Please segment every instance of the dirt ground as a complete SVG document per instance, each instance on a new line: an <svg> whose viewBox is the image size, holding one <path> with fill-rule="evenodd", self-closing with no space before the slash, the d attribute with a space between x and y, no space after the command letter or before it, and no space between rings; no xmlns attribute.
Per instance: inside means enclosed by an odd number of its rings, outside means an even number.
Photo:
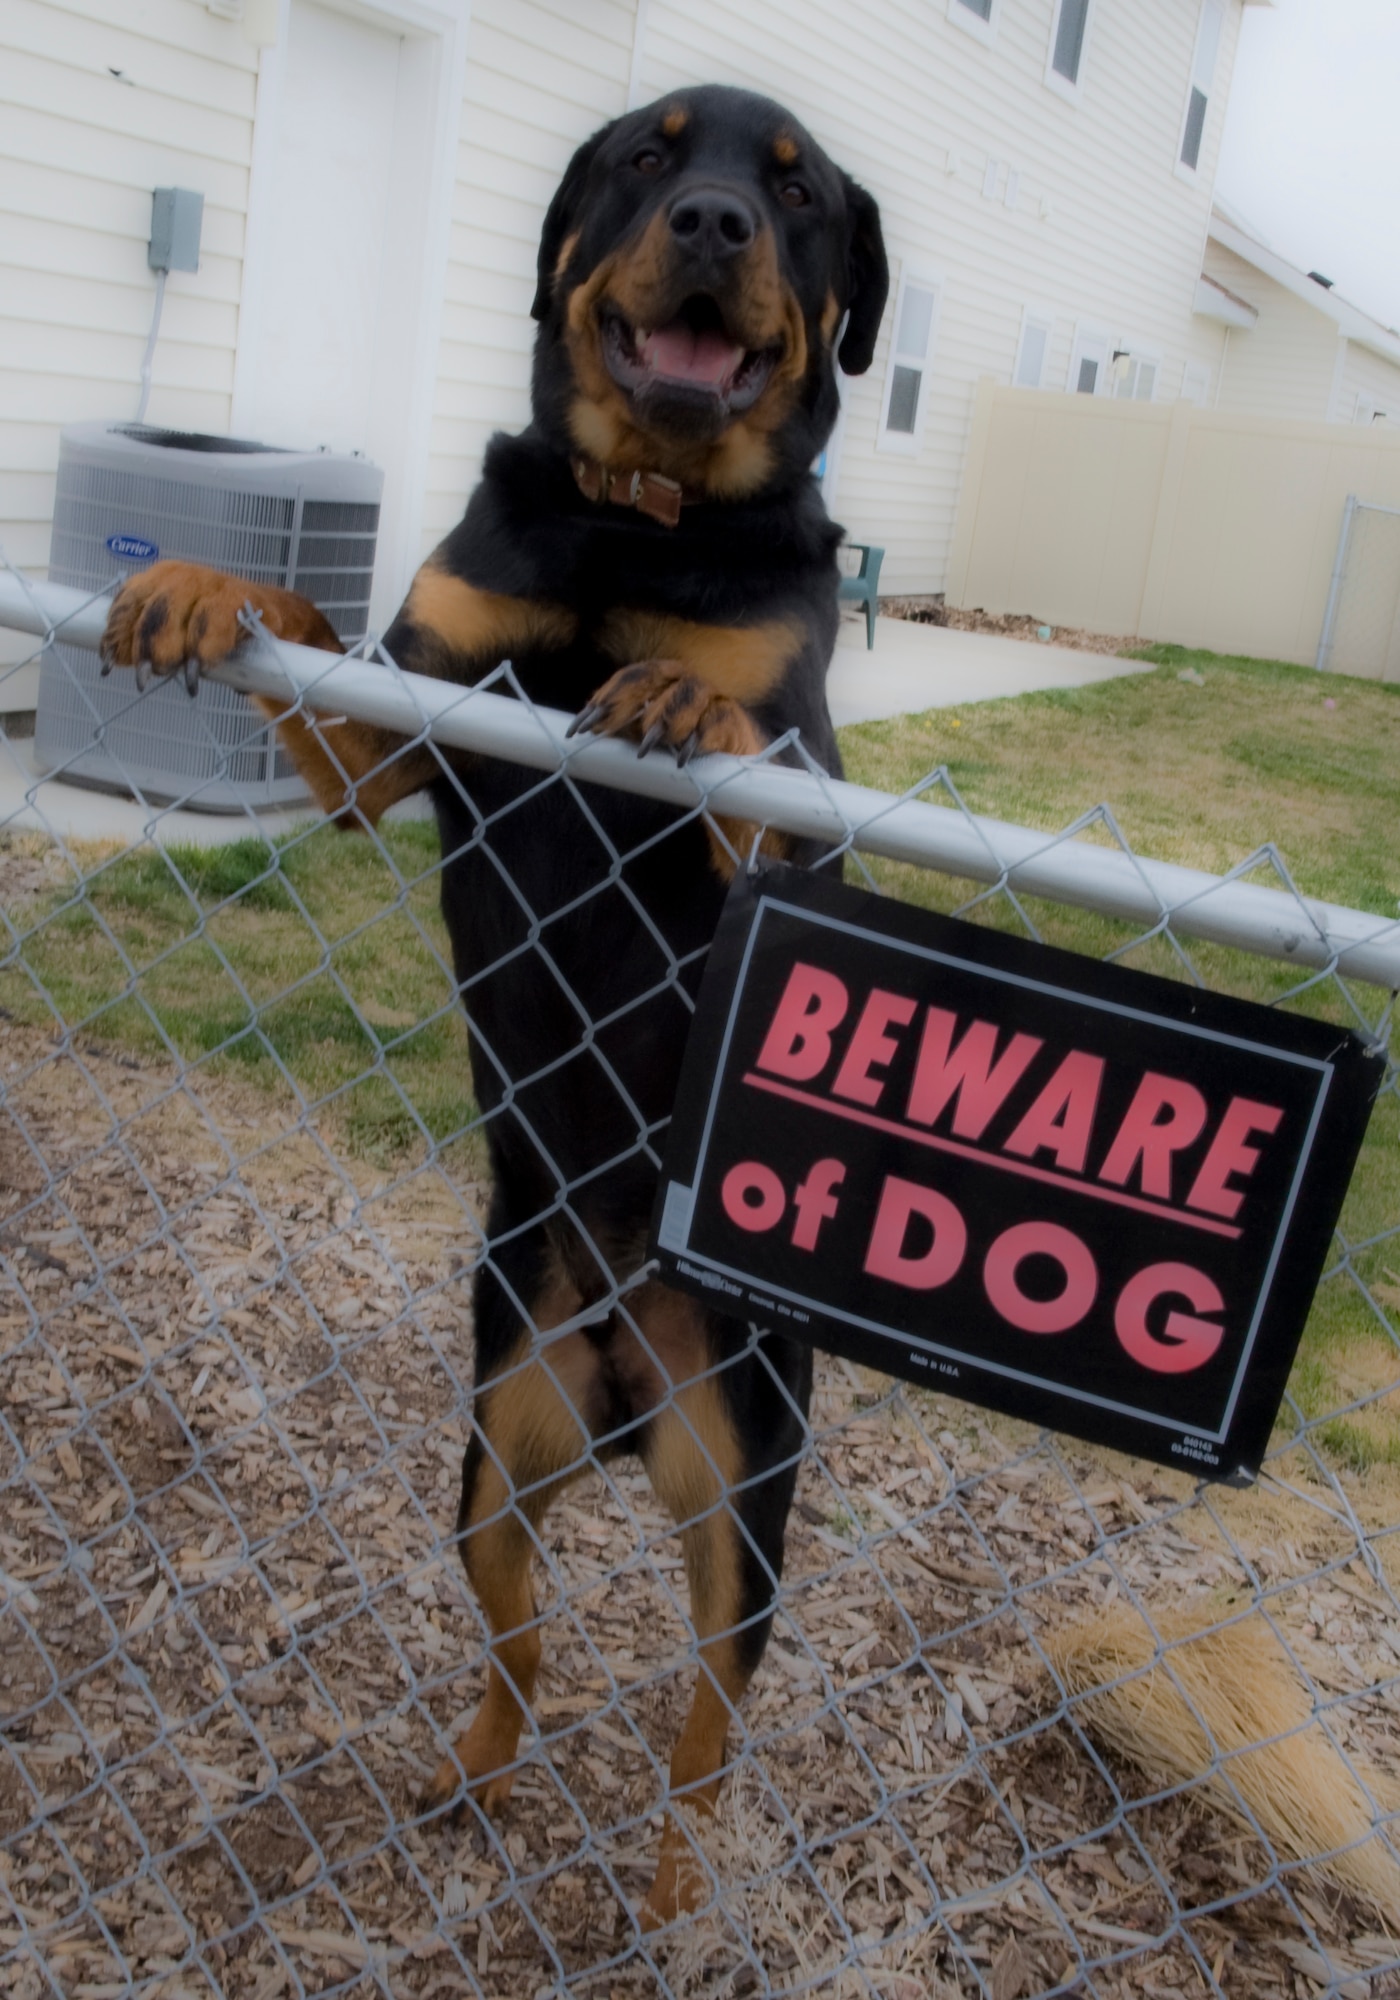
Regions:
<svg viewBox="0 0 1400 2000"><path fill-rule="evenodd" d="M1358 1560L1355 1528L1400 1520L1394 1480L1332 1486L1300 1445L1252 1492L1197 1495L1185 1477L1089 1450L823 1360L774 1639L745 1706L722 1818L700 1835L715 1876L709 1911L662 1938L642 1938L631 1918L656 1850L665 1762L693 1682L679 1549L635 1468L582 1482L550 1515L537 1580L547 1648L533 1743L506 1820L424 1818L416 1800L449 1730L483 1688L483 1634L450 1545L472 1349L467 1285L481 1192L461 1164L430 1162L378 1181L335 1155L315 1119L253 1087L0 1025L0 1988L19 1999L207 1995L264 2000L293 1991L514 1996L746 1995L777 1989L920 2000L931 1994L1291 1997L1396 1992L1400 1951L1380 1914L1316 1871L1282 1867L1195 1787L1156 1797L1152 1778L1104 1753L1051 1679L1039 1641L1073 1614L1115 1602L1219 1610L1262 1585L1344 1750L1396 1768L1400 1642L1388 1593Z"/></svg>
<svg viewBox="0 0 1400 2000"><path fill-rule="evenodd" d="M980 631L1109 656L1126 655L1145 644L1137 637L1105 635L1076 628L1049 625L1035 616L1016 614L992 614L976 608L961 609L946 606L941 596L880 597L880 614L911 622L932 624L957 630Z"/></svg>

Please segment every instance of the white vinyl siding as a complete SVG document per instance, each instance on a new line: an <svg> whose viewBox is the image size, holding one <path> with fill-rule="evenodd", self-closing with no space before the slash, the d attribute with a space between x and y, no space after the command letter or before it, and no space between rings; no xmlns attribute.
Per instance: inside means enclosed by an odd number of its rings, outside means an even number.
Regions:
<svg viewBox="0 0 1400 2000"><path fill-rule="evenodd" d="M1231 329L1216 406L1223 412L1263 416L1283 414L1319 423L1343 416L1332 408L1338 353L1338 333L1335 323L1214 240L1207 243L1204 265L1206 273L1259 309L1259 319L1250 330Z"/></svg>
<svg viewBox="0 0 1400 2000"><path fill-rule="evenodd" d="M466 79L424 514L425 551L459 519L493 432L522 428L529 420L530 367L535 328L528 314L535 287L536 255L544 211L575 148L603 123L625 110L636 0L554 0L472 0Z"/></svg>
<svg viewBox="0 0 1400 2000"><path fill-rule="evenodd" d="M1076 107L1046 89L1054 0L994 0L983 23L959 0L868 0L855 61L844 0L644 0L490 0L473 0L425 483L423 541L430 546L459 518L491 432L528 420L535 254L543 212L575 145L625 106L633 76L638 103L690 82L727 81L779 97L880 201L893 269L943 273L935 349L919 384L919 449L881 450L895 315L887 310L869 374L850 383L840 456L839 514L854 538L886 547L882 582L895 591L943 588L976 381L987 372L1009 382L1020 357L1026 299L1059 303L1046 343L1043 385L1065 384L1076 321L1150 335L1174 384L1186 359L1216 368L1222 334L1190 314L1241 0L1229 0L1197 176L1173 175L1201 10L1186 0L1090 0ZM152 421L226 428L237 340L257 60L240 27L190 0L142 0L113 28L101 0L8 0L0 41L0 152L10 191L0 202L0 335L8 366L0 388L0 533L31 566L44 564L58 423L133 413L154 285L144 259L152 186L193 185L206 195L201 271L170 278L150 411Z"/></svg>
<svg viewBox="0 0 1400 2000"><path fill-rule="evenodd" d="M849 7L830 0L647 0L638 85L639 102L685 83L712 78L768 93L791 106L834 157L879 199L893 269L940 271L945 277L933 362L924 391L923 444L917 453L889 451L880 443L894 311L887 309L872 369L849 385L837 513L853 539L885 547L882 589L927 593L944 587L976 383L986 373L1011 382L1027 300L1057 307L1044 378L1046 387L1064 388L1076 319L1110 330L1139 329L1159 347L1173 383L1185 358L1217 363L1223 330L1197 321L1191 309L1209 219L1220 104L1207 123L1200 173L1189 181L1173 174L1199 16L1196 0L1116 0L1111 8L1090 3L1081 101L1073 110L1045 86L1053 0L1017 0L994 9L995 46L990 50L953 20L962 0L869 0L860 17L859 60L853 62ZM1241 0L1229 0L1214 89L1222 105L1238 36ZM982 193L989 158L1002 163L990 198ZM1015 208L1004 203L1011 171L1018 175Z"/></svg>
<svg viewBox="0 0 1400 2000"><path fill-rule="evenodd" d="M1383 413L1385 422L1390 425L1400 424L1400 365L1370 352L1354 341L1347 341L1338 398L1343 405L1343 419L1348 405L1354 419L1363 405L1370 412L1367 421L1377 420L1377 413Z"/></svg>
<svg viewBox="0 0 1400 2000"><path fill-rule="evenodd" d="M199 272L169 275L149 415L156 422L216 431L227 428L237 326L257 57L239 28L181 0L148 0L117 18L103 0L7 0L0 37L0 354L0 541L17 564L38 569L47 564L58 431L66 421L135 417L142 357L154 307L155 277L146 263L153 187L190 186L205 196Z"/></svg>

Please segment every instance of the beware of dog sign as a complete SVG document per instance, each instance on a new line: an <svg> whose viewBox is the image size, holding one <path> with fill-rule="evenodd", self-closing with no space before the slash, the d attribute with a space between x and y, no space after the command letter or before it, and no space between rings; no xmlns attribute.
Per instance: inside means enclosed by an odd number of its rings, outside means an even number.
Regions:
<svg viewBox="0 0 1400 2000"><path fill-rule="evenodd" d="M735 884L707 968L672 1122L651 1247L663 1278L741 1317L972 1401L1219 1479L1252 1477L1266 1446L1384 1065L1350 1032L925 913L782 866Z"/></svg>

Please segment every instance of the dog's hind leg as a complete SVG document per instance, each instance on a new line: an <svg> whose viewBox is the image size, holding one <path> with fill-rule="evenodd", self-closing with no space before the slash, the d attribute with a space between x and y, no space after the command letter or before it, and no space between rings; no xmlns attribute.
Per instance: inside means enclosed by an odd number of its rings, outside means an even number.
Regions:
<svg viewBox="0 0 1400 2000"><path fill-rule="evenodd" d="M772 1620L775 1589L782 1567L784 1530L796 1477L795 1455L765 1476L753 1462L752 1439L741 1440L718 1377L708 1376L682 1386L649 1425L641 1451L652 1483L679 1523L700 1657L694 1698L671 1758L669 1798L709 1814L715 1810L722 1779L730 1724L765 1648ZM667 1813L656 1875L640 1915L643 1928L654 1928L698 1907L707 1897L708 1875L690 1837L674 1813Z"/></svg>
<svg viewBox="0 0 1400 2000"><path fill-rule="evenodd" d="M597 1398L598 1367L595 1347L582 1332L570 1332L547 1342L533 1358L527 1338L477 1392L473 1434L465 1455L458 1527L463 1565L492 1634L487 1691L470 1727L456 1739L426 1788L422 1803L431 1810L445 1805L465 1785L489 1813L504 1808L513 1785L518 1744L540 1662L541 1646L530 1574L537 1530L554 1496L590 1466L590 1411ZM540 1332L571 1317L582 1304L577 1293L561 1283L533 1316Z"/></svg>

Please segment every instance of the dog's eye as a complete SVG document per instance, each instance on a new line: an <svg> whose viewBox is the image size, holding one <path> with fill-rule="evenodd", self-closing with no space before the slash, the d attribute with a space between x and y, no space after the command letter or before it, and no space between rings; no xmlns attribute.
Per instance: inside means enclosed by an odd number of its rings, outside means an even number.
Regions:
<svg viewBox="0 0 1400 2000"><path fill-rule="evenodd" d="M653 175L659 172L663 164L661 155L653 149L645 149L633 157L632 165L638 172L648 175Z"/></svg>
<svg viewBox="0 0 1400 2000"><path fill-rule="evenodd" d="M780 190L780 198L785 205L795 209L809 204L811 196L805 185L798 181L794 180L784 184Z"/></svg>

